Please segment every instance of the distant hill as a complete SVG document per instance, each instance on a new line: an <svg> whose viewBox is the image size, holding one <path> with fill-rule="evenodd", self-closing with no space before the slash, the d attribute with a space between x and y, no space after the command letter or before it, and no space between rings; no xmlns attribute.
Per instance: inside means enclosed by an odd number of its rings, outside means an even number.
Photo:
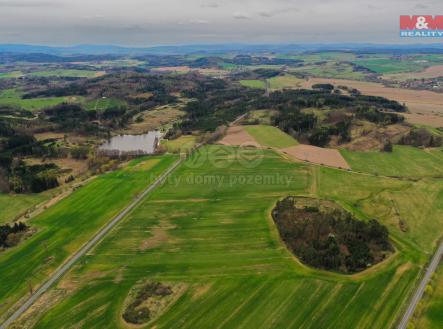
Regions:
<svg viewBox="0 0 443 329"><path fill-rule="evenodd" d="M79 45L62 47L38 45L16 44L0 44L0 53L28 54L33 53L63 56L72 55L139 55L143 54L166 55L207 54L224 53L228 52L241 53L265 53L269 52L284 53L302 51L338 51L385 52L408 53L414 52L443 53L443 44L437 44L394 45L372 44L346 44L341 44L246 44L225 44L191 45L178 45L146 47L127 47L111 45Z"/></svg>

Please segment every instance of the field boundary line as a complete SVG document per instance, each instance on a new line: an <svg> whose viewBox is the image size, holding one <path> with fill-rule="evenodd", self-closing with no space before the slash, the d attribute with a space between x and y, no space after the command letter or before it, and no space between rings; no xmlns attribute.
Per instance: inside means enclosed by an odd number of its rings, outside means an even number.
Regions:
<svg viewBox="0 0 443 329"><path fill-rule="evenodd" d="M44 283L11 315L0 325L0 329L6 329L24 313L55 283L65 274L70 270L77 261L91 250L119 223L134 209L137 207L144 198L164 182L173 171L189 157L180 157L180 158L140 194L125 208L108 223L103 227L87 242L54 272L50 275L49 279ZM198 144L193 150L193 151L202 145Z"/></svg>

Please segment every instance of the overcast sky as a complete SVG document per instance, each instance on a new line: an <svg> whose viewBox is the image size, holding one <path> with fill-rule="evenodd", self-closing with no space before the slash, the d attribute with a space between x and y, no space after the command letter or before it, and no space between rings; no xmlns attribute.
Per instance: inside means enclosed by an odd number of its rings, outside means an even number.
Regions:
<svg viewBox="0 0 443 329"><path fill-rule="evenodd" d="M443 0L424 0L420 1L406 0L211 0L23 0L0 0L0 43L24 43L58 45L88 44L113 44L141 46L172 44L219 43L308 43L361 42L388 43L417 42L422 40L412 39L399 39L399 14L443 14ZM443 42L443 39L434 39L433 42Z"/></svg>

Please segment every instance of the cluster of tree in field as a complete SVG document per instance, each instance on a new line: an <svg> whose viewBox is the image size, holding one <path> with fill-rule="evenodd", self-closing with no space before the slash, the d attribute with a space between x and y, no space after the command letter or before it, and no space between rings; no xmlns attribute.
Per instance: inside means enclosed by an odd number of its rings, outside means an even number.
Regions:
<svg viewBox="0 0 443 329"><path fill-rule="evenodd" d="M393 249L390 242L387 228L374 219L367 222L357 220L349 213L335 205L323 201L306 198L288 197L278 202L272 213L275 222L282 238L288 248L306 264L321 269L346 273L353 273L362 271L384 259Z"/></svg>
<svg viewBox="0 0 443 329"><path fill-rule="evenodd" d="M443 142L443 138L441 136L435 135L431 132L424 128L413 128L407 135L403 136L401 140L400 139L400 144L407 145L411 145L417 147L438 147L442 146Z"/></svg>
<svg viewBox="0 0 443 329"><path fill-rule="evenodd" d="M46 157L55 157L61 155L55 146L50 144L47 145L24 132L16 130L9 122L0 121L0 190L7 192L11 190L17 193L29 193L27 192L37 193L58 186L58 167L53 164L29 165L20 159L25 156Z"/></svg>
<svg viewBox="0 0 443 329"><path fill-rule="evenodd" d="M0 225L0 249L3 248L9 248L14 246L17 245L20 240L25 232L28 231L29 227L25 224L21 222L17 223L12 224L14 225L8 224L4 225Z"/></svg>
<svg viewBox="0 0 443 329"><path fill-rule="evenodd" d="M286 90L273 92L267 97L261 91L244 88L234 87L228 81L220 80L214 80L210 82L199 82L197 86L182 93L187 97L194 99L184 109L188 114L186 119L174 127L178 131L200 130L205 131L214 131L219 125L224 125L250 110L269 109L276 109L278 114L273 117L272 124L302 141L318 146L324 146L328 144L333 136L337 136L340 143L348 143L351 138L350 132L352 123L355 119L370 121L379 125L389 125L403 122L404 118L398 114L407 111L405 107L397 102L388 100L381 97L365 96L356 92L351 95L344 95L328 84L315 85L313 90ZM326 120L320 120L315 114L303 112L307 108L314 108L325 111ZM258 74L273 75L275 71L261 70Z"/></svg>
<svg viewBox="0 0 443 329"><path fill-rule="evenodd" d="M262 97L259 101L257 108L270 108L277 109L278 113L273 120L273 124L289 134L305 142L322 147L328 144L333 136L337 136L340 143L347 143L351 140L350 132L351 126L354 119L366 120L381 125L388 125L403 122L404 118L395 112L404 112L407 108L396 102L380 97L364 96L357 93L349 96L334 92L334 86L327 84L314 85L314 90L289 90L274 92L267 99ZM320 120L315 114L303 112L304 108L315 108L320 110L324 109L328 110L324 120Z"/></svg>
<svg viewBox="0 0 443 329"><path fill-rule="evenodd" d="M128 304L123 314L123 319L128 323L138 325L146 323L150 320L152 315L152 311L146 304L147 301L152 298L160 299L170 295L173 293L172 288L159 282L149 282L144 284L136 294L132 302Z"/></svg>
<svg viewBox="0 0 443 329"><path fill-rule="evenodd" d="M190 102L183 109L187 114L186 118L181 122L175 125L175 129L186 132L194 130L209 131L214 131L218 127L226 124L234 120L239 116L250 110L254 109L253 104L259 95L259 91L248 89L240 89L228 84L222 80L214 80L206 82L200 82L197 88L183 93L186 97L194 99Z"/></svg>

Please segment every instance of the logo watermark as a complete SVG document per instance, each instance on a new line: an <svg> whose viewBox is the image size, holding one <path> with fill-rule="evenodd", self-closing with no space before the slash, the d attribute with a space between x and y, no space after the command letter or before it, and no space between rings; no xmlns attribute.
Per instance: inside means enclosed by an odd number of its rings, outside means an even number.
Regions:
<svg viewBox="0 0 443 329"><path fill-rule="evenodd" d="M434 15L401 15L400 18L400 37L425 38L438 38L443 37L443 15L432 16Z"/></svg>
<svg viewBox="0 0 443 329"><path fill-rule="evenodd" d="M265 150L248 144L238 146L222 145L213 145L194 148L190 145L182 145L180 153L184 160L182 167L183 170L167 177L162 184L176 187L186 185L207 185L216 188L233 188L248 185L252 186L257 185L276 185L288 187L298 179L297 175L293 175L283 174L277 171L271 170L261 170L259 167L265 159ZM149 180L154 181L160 177L155 176L151 176Z"/></svg>

